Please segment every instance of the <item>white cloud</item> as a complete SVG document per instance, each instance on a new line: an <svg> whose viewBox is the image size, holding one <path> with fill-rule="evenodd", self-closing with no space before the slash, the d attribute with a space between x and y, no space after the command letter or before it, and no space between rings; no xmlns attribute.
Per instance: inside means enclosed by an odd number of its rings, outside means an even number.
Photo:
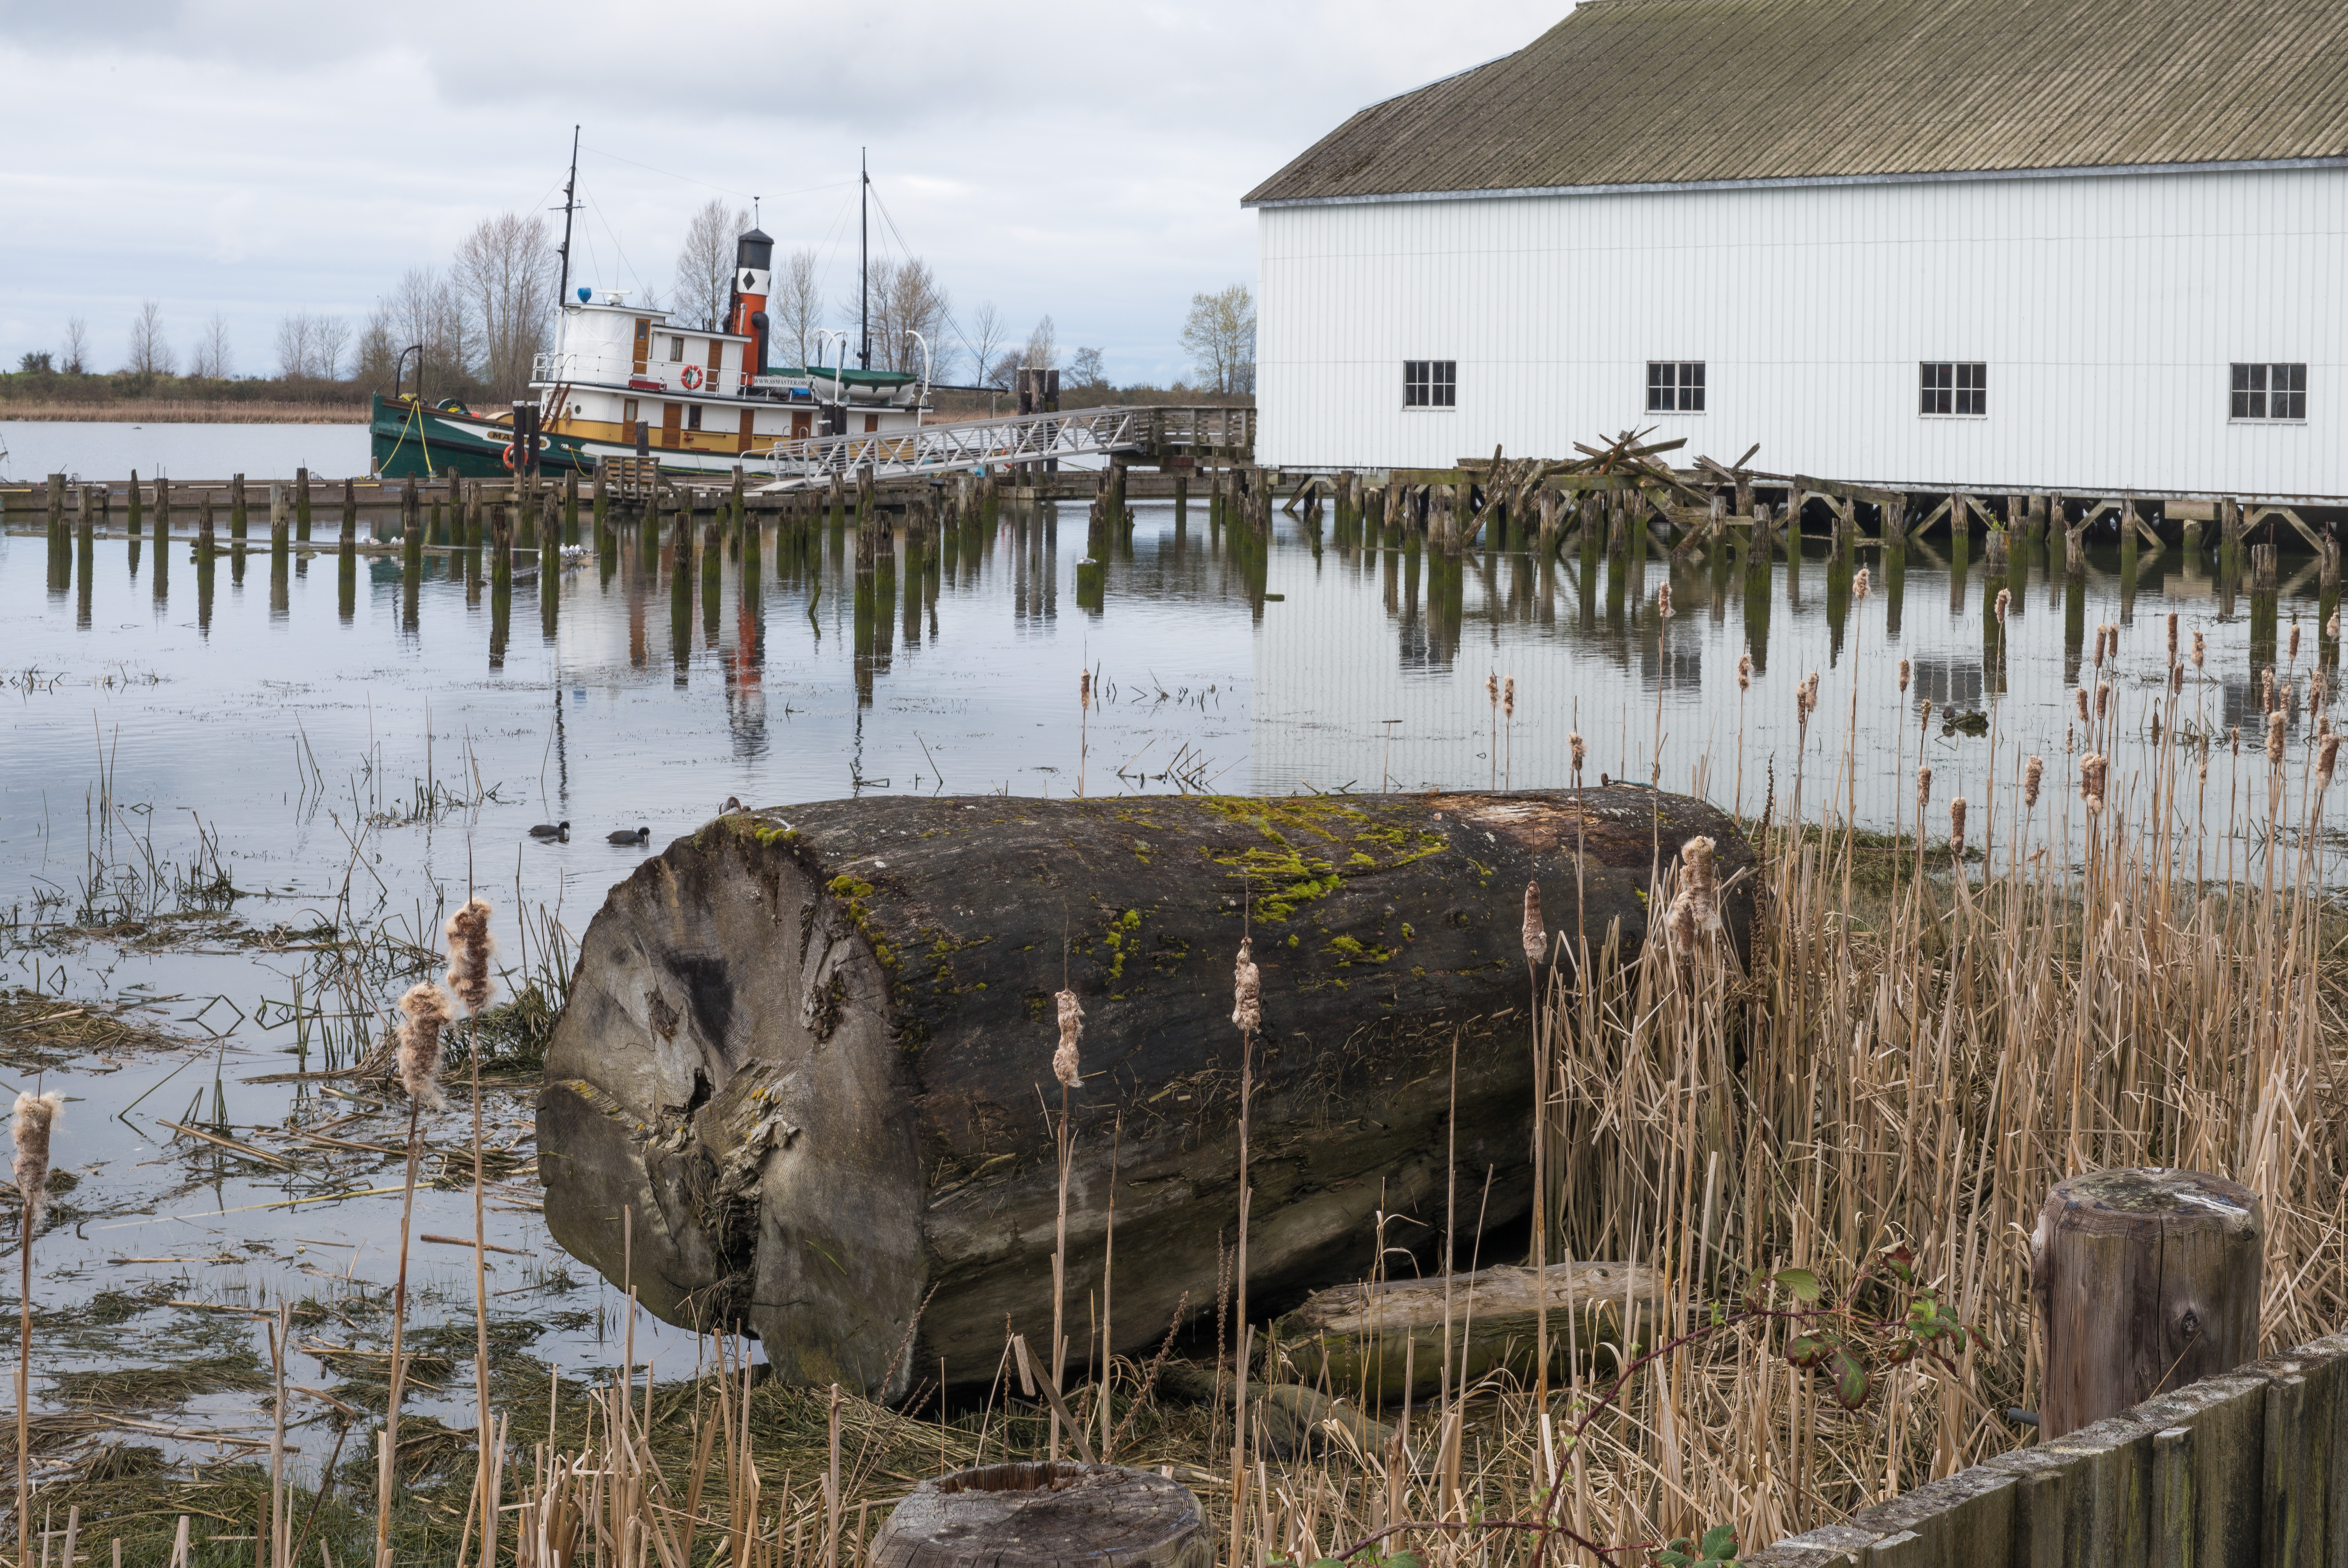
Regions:
<svg viewBox="0 0 2348 1568"><path fill-rule="evenodd" d="M357 316L410 264L444 262L460 234L482 215L557 202L573 122L584 125L574 282L666 290L686 216L711 194L760 196L763 224L784 248L821 248L834 300L853 296L857 151L871 149L875 251L903 244L932 261L963 311L990 299L1019 330L1048 311L1063 343L1103 345L1117 374L1168 376L1181 368L1174 336L1191 292L1253 275L1254 227L1239 197L1357 108L1525 44L1563 14L1565 0L1437 8L1384 0L1355 4L950 5L914 0L882 8L594 4L489 7L415 3L396 13L277 3L29 4L0 0L0 78L11 82L10 158L1 169L1 363L56 343L68 314L87 316L103 364L114 364L139 300L160 298L180 344L215 310L230 319L242 365L260 367L277 315L304 308Z"/></svg>

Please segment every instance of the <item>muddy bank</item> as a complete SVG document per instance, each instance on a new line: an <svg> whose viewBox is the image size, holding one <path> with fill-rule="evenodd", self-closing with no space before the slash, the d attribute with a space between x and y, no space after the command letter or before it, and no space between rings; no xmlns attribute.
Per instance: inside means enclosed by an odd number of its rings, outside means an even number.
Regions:
<svg viewBox="0 0 2348 1568"><path fill-rule="evenodd" d="M914 1377L986 1378L1011 1327L1047 1335L1056 1199L1052 996L1065 977L1088 1012L1075 1122L1069 1276L1079 1345L1106 1236L1114 1159L1117 1248L1113 1340L1122 1349L1156 1342L1186 1290L1190 1312L1211 1308L1218 1254L1233 1227L1240 1040L1231 1022L1232 952L1251 921L1264 995L1253 1116L1252 1289L1260 1299L1366 1273L1376 1210L1439 1223L1457 1041L1457 1163L1494 1225L1526 1210L1531 1079L1520 900L1528 878L1540 881L1551 927L1643 940L1651 867L1699 832L1720 841L1724 876L1746 862L1724 815L1694 801L1619 785L1581 792L1053 802L983 797L841 802L731 815L670 845L613 890L586 934L570 1001L550 1046L538 1122L548 1222L557 1239L675 1323L747 1326L786 1378L893 1393ZM1741 890L1725 913L1740 938L1751 916Z"/></svg>

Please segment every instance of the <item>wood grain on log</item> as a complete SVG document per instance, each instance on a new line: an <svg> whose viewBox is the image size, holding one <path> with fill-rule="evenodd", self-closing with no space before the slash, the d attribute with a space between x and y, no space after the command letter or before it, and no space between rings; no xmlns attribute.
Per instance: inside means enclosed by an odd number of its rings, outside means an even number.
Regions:
<svg viewBox="0 0 2348 1568"><path fill-rule="evenodd" d="M2039 1431L2042 1443L2120 1412L2142 1400L2241 1365L2257 1356L2264 1215L2260 1197L2234 1182L2200 1173L2157 1168L2097 1171L2068 1178L2053 1187L2032 1240L2033 1282L2044 1351Z"/></svg>
<svg viewBox="0 0 2348 1568"><path fill-rule="evenodd" d="M1232 953L1248 928L1263 974L1263 1031L1256 1045L1250 1289L1262 1301L1367 1273L1377 1210L1439 1224L1456 1047L1458 1170L1490 1178L1488 1224L1507 1224L1528 1209L1531 1071L1520 899L1538 878L1551 929L1600 945L1617 921L1627 954L1644 938L1653 868L1699 833L1717 839L1726 933L1740 947L1751 922L1749 854L1723 814L1683 798L1620 784L1581 792L1076 801L897 797L728 815L643 864L594 917L550 1050L538 1120L550 1229L571 1252L619 1279L628 1225L642 1302L672 1323L747 1327L785 1379L893 1395L944 1360L949 1382L988 1377L1012 1328L1045 1342L1056 1201L1054 993L1066 982L1086 1007L1069 1221L1071 1299L1098 1284L1114 1149L1120 1227L1116 1349L1154 1346L1183 1293L1205 1310L1232 1224L1240 1038L1231 1023Z"/></svg>
<svg viewBox="0 0 2348 1568"><path fill-rule="evenodd" d="M1600 1345L1620 1347L1626 1317L1639 1338L1662 1297L1663 1281L1655 1269L1619 1263L1571 1262L1549 1266L1540 1276L1530 1267L1496 1266L1452 1277L1448 1301L1454 1387L1505 1368L1529 1383L1537 1351L1538 1276L1546 1278L1552 1371L1562 1370L1571 1351L1590 1366ZM1421 1397L1440 1387L1446 1346L1447 1282L1439 1277L1342 1286L1316 1293L1273 1325L1282 1360L1307 1384L1326 1377L1332 1388L1398 1405L1407 1384Z"/></svg>
<svg viewBox="0 0 2348 1568"><path fill-rule="evenodd" d="M1214 1559L1197 1499L1184 1486L1153 1472L1120 1467L1065 1463L1005 1463L966 1470L922 1482L897 1505L873 1541L870 1560L875 1568L1067 1568L1090 1563L1106 1568L1211 1568Z"/></svg>

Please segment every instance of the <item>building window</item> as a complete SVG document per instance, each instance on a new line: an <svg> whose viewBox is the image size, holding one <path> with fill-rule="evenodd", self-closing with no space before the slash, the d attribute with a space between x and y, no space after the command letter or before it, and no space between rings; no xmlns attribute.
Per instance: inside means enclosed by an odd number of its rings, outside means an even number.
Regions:
<svg viewBox="0 0 2348 1568"><path fill-rule="evenodd" d="M2276 363L2238 364L2231 365L2230 418L2240 420L2303 421L2306 417L2306 364Z"/></svg>
<svg viewBox="0 0 2348 1568"><path fill-rule="evenodd" d="M681 362L685 356L685 339L681 336L671 335L669 339L669 351L668 357L671 362Z"/></svg>
<svg viewBox="0 0 2348 1568"><path fill-rule="evenodd" d="M1409 361L1405 363L1405 407L1456 407L1456 361Z"/></svg>
<svg viewBox="0 0 2348 1568"><path fill-rule="evenodd" d="M1984 416L1986 413L1986 364L1975 362L1921 362L1920 368L1920 413L1930 415Z"/></svg>
<svg viewBox="0 0 2348 1568"><path fill-rule="evenodd" d="M1651 412L1703 412L1705 408L1705 366L1704 362L1647 362L1647 410Z"/></svg>

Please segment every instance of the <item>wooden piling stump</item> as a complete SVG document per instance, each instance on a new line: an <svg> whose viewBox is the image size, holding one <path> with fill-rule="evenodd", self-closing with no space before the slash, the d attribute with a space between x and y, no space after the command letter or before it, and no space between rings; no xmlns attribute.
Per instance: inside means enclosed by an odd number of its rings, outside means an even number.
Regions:
<svg viewBox="0 0 2348 1568"><path fill-rule="evenodd" d="M1154 1472L1123 1467L1062 1462L998 1464L966 1470L921 1483L896 1507L874 1541L870 1560L874 1568L1021 1568L1025 1563L1066 1568L1086 1562L1114 1568L1210 1568L1215 1556L1197 1499L1183 1485Z"/></svg>
<svg viewBox="0 0 2348 1568"><path fill-rule="evenodd" d="M2155 1396L2248 1362L2257 1355L2264 1216L2260 1200L2250 1190L2221 1177L2172 1168L2125 1168L2084 1173L2054 1185L2032 1239L2033 1285L2044 1350L2040 1440L2063 1436Z"/></svg>

